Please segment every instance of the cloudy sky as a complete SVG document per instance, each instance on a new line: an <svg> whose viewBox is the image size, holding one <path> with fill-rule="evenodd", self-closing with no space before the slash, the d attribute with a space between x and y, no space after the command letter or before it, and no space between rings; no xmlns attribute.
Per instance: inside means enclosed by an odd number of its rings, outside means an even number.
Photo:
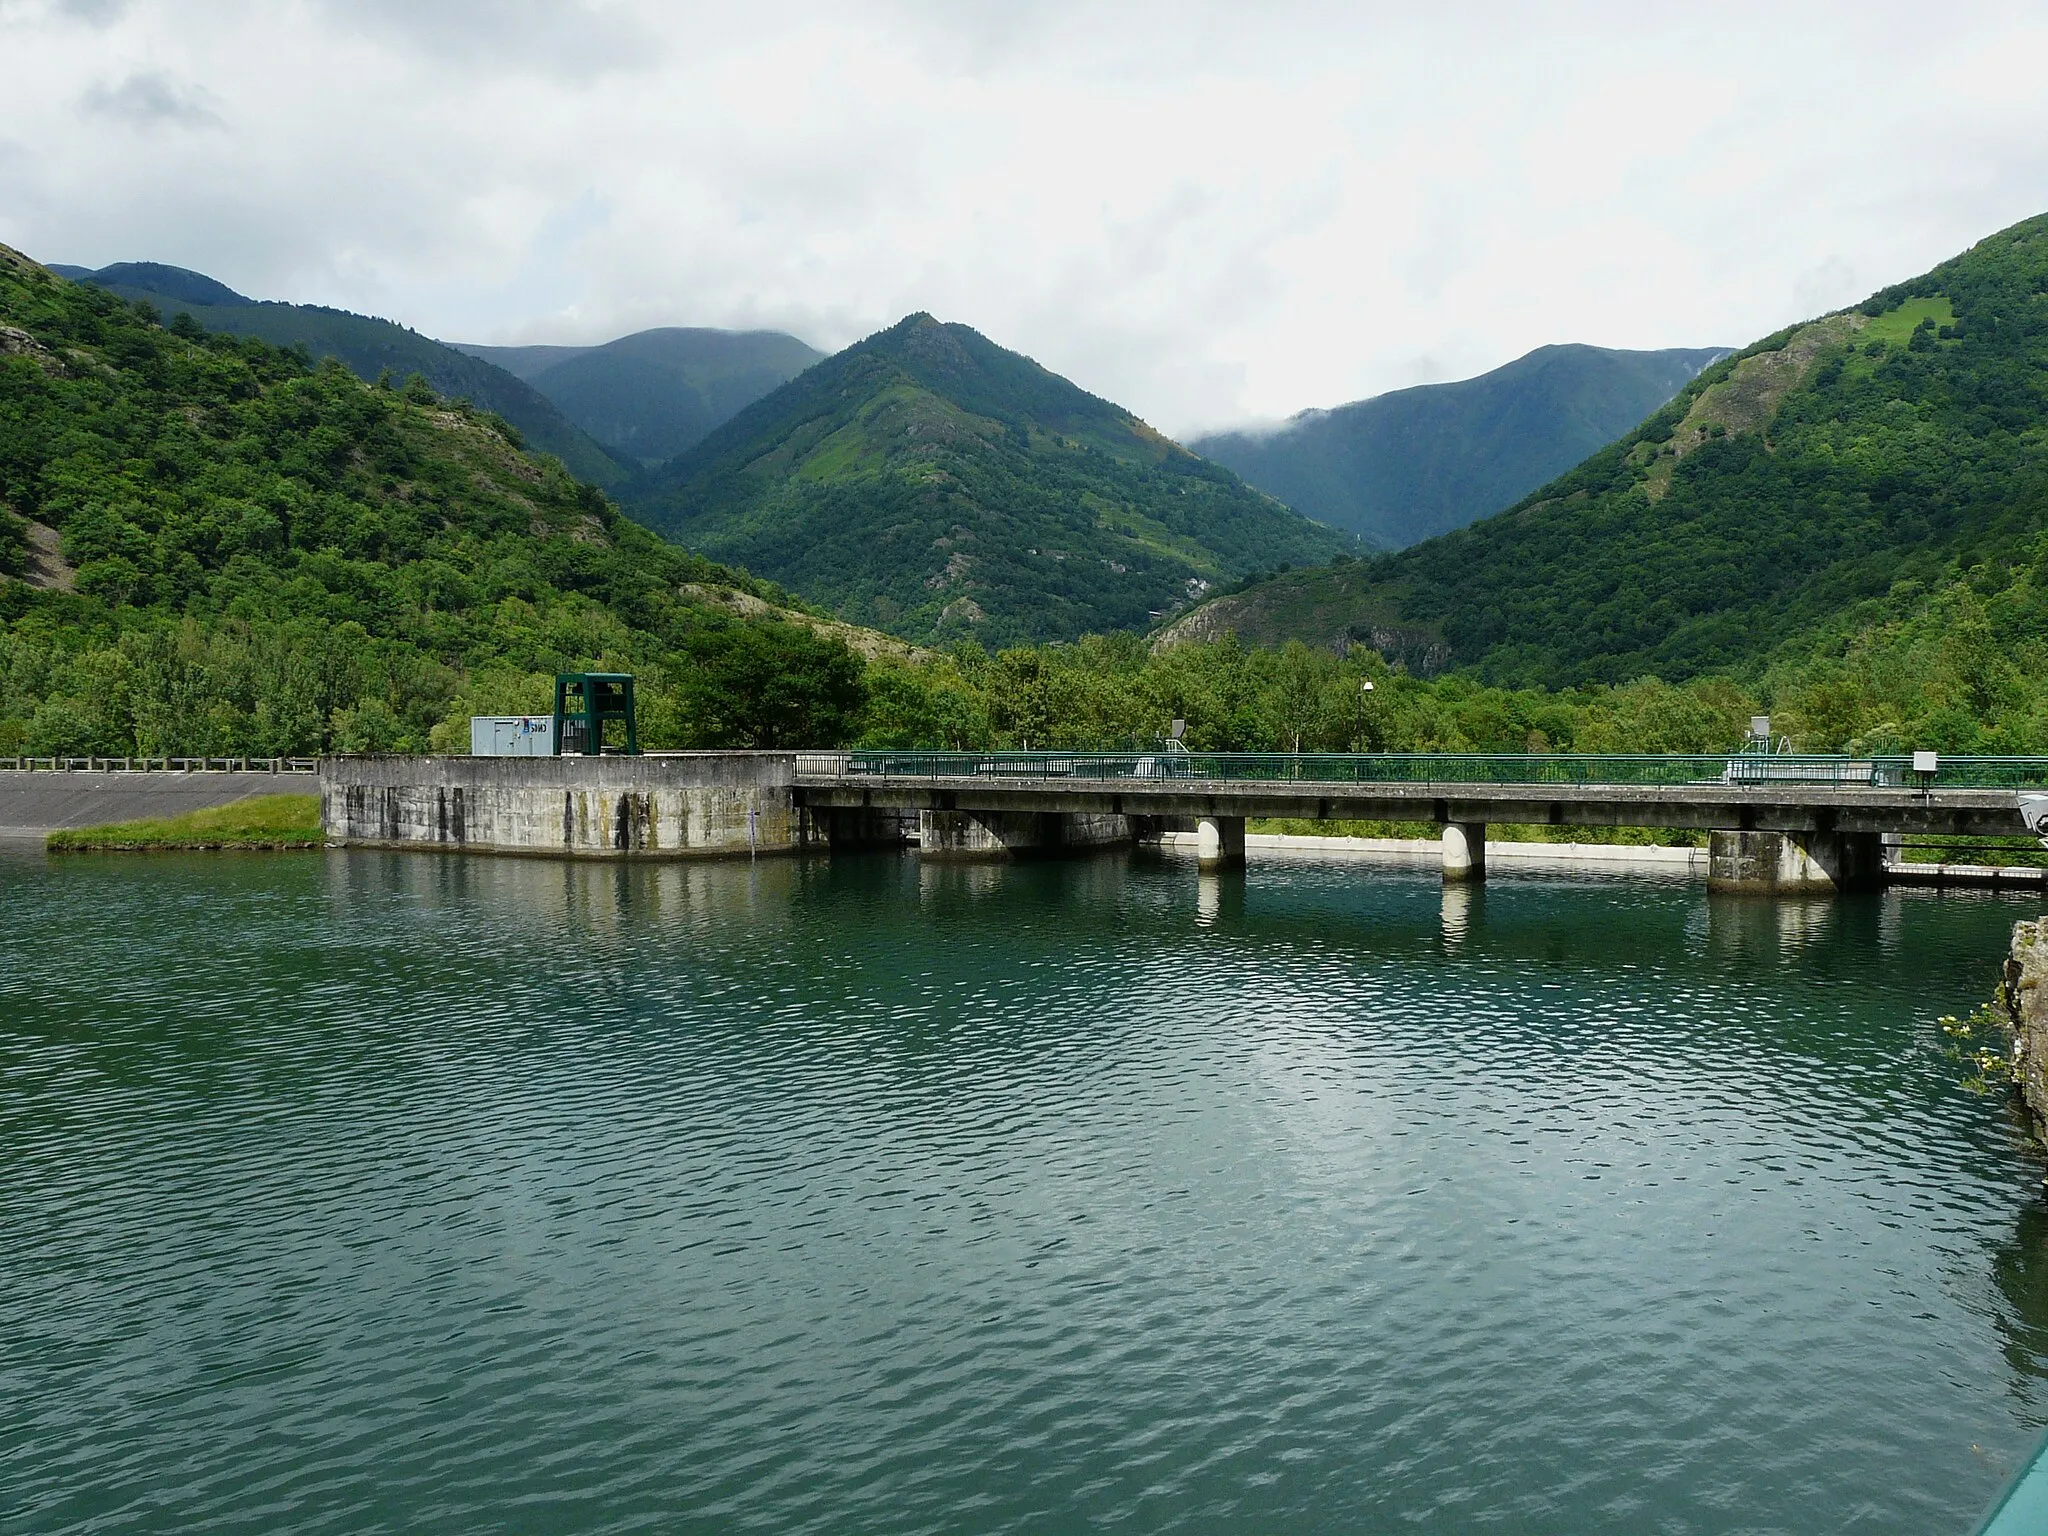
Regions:
<svg viewBox="0 0 2048 1536"><path fill-rule="evenodd" d="M488 342L593 341L654 324L780 327L829 350L919 309L969 323L1178 434L1481 371L1551 340L1633 347L1738 343L1917 271L2048 203L2048 16L2038 4L1725 3L1709 6L1475 4L1133 4L963 0L695 5L639 0L0 0L0 240L53 262L154 259L200 269L246 292L381 313L443 338Z"/></svg>

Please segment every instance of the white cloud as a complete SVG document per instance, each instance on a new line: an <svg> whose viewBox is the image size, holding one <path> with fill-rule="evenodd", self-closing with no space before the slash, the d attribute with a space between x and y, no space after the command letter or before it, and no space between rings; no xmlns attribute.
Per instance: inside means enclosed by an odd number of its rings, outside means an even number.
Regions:
<svg viewBox="0 0 2048 1536"><path fill-rule="evenodd" d="M1906 5L1727 5L1687 18L1626 6L970 3L684 6L652 0L335 0L94 3L0 0L10 90L0 102L0 239L53 261L167 260L208 272L246 292L340 304L464 340L593 340L652 324L774 325L836 347L918 308L970 323L1174 431L1285 412L1493 366L1550 340L1640 347L1738 343L1912 273L2048 203L2048 23L2020 4L1950 6L1939 29ZM210 130L138 133L138 120Z"/></svg>
<svg viewBox="0 0 2048 1536"><path fill-rule="evenodd" d="M130 75L118 82L96 82L85 91L81 99L84 110L143 128L170 127L224 127L223 119L213 107L209 92L182 84L159 71L147 71Z"/></svg>

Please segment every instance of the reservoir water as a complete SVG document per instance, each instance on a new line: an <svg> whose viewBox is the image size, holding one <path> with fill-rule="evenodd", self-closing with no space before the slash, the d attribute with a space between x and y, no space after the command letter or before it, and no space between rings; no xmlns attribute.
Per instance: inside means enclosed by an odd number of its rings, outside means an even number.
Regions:
<svg viewBox="0 0 2048 1536"><path fill-rule="evenodd" d="M633 867L385 854L50 859L0 855L0 1532L253 1531L1914 1533L1964 1532L2048 1421L2048 1205L2003 1104L1966 1091L1934 1020L1984 999L2023 901L1911 891L1813 904L1723 899L1654 878L1496 879L1480 894L1366 863L1272 861L1220 882L1164 857L944 869L897 857Z"/></svg>

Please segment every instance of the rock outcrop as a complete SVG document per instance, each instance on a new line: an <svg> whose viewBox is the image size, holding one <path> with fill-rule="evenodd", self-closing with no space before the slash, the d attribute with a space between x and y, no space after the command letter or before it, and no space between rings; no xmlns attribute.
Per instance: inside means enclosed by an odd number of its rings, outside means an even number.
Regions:
<svg viewBox="0 0 2048 1536"><path fill-rule="evenodd" d="M2036 1136L2048 1142L2048 915L2039 919L2015 924L1999 997L2014 1035L2013 1076L2023 1098Z"/></svg>

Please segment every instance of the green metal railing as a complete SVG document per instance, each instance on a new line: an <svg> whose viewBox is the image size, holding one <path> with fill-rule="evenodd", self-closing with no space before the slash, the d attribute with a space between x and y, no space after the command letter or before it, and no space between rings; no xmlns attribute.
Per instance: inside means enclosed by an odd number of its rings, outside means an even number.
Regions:
<svg viewBox="0 0 2048 1536"><path fill-rule="evenodd" d="M2048 788L2048 757L1942 757L1933 773L1915 772L1911 756L1860 757L1810 754L1465 754L1461 753L1315 754L1005 751L977 752L857 751L847 754L845 772L851 775L1086 780L1211 780L1353 784L1628 786L1780 785L1895 788Z"/></svg>

